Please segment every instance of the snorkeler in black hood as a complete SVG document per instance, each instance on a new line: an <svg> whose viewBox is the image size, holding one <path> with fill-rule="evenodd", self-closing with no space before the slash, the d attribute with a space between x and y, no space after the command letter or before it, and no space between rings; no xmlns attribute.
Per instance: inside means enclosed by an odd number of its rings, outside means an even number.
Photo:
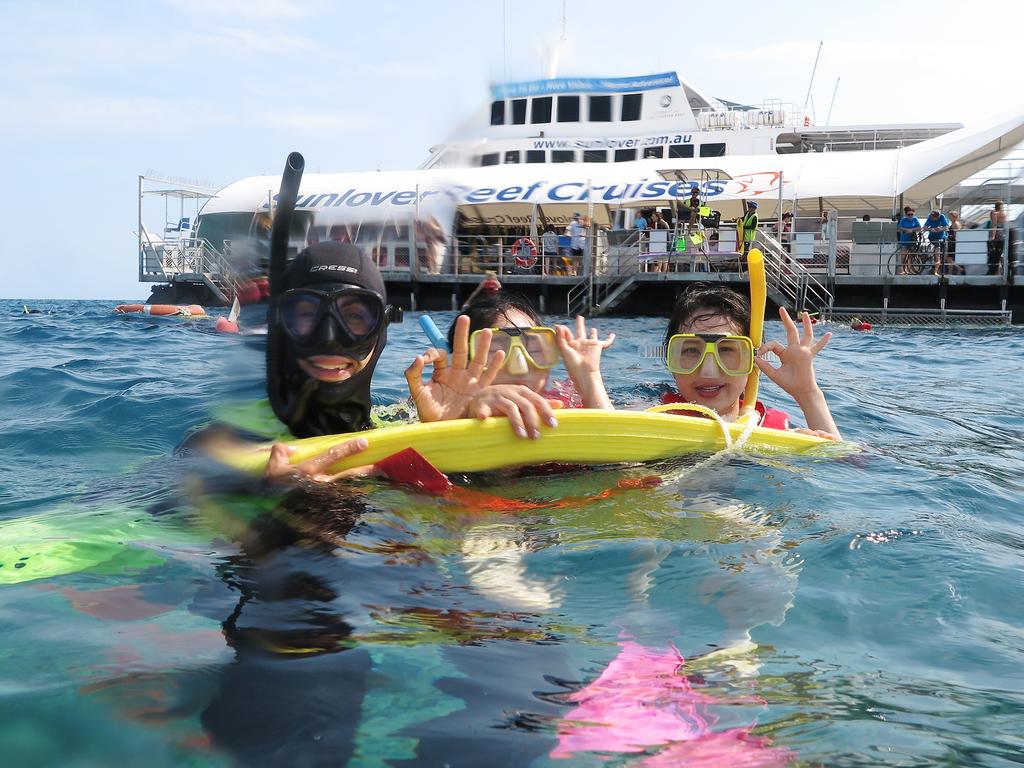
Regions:
<svg viewBox="0 0 1024 768"><path fill-rule="evenodd" d="M371 380L376 364L385 346L390 309L386 303L386 289L378 268L366 254L355 245L330 241L305 248L285 269L270 308L267 353L267 390L274 413L296 437L355 432L370 428Z"/></svg>

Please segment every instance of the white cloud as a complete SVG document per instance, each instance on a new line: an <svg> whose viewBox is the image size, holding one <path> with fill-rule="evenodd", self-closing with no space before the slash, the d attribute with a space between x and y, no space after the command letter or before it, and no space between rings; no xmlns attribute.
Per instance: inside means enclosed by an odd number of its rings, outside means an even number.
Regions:
<svg viewBox="0 0 1024 768"><path fill-rule="evenodd" d="M185 33L184 44L201 48L208 52L237 56L256 56L303 53L314 52L318 46L312 39L301 35L278 33L270 33L250 28L238 27L224 27L213 31L198 33Z"/></svg>
<svg viewBox="0 0 1024 768"><path fill-rule="evenodd" d="M6 114L5 125L6 129L46 133L50 131L66 135L69 130L81 133L100 131L113 133L188 134L190 128L202 126L205 130L226 126L253 130L266 129L291 133L317 135L364 130L372 123L367 116L341 113L334 111L298 111L288 108L269 110L238 109L237 103L215 105L210 102L152 97L100 97L77 95L35 95L29 99L0 98L0 113Z"/></svg>
<svg viewBox="0 0 1024 768"><path fill-rule="evenodd" d="M160 116L171 116L181 111L181 104L172 100L147 97L140 97L64 96L53 94L42 94L37 92L30 97L17 98L5 97L0 100L0 112L6 115L5 124L10 129L21 128L45 132L50 129L65 135L69 128L79 130L99 128L104 129L118 129L126 127L137 131L150 130L159 123Z"/></svg>
<svg viewBox="0 0 1024 768"><path fill-rule="evenodd" d="M273 127L301 134L330 134L364 129L370 124L370 120L364 116L349 115L334 113L300 112L288 110L282 110L253 115L253 120L269 127Z"/></svg>
<svg viewBox="0 0 1024 768"><path fill-rule="evenodd" d="M167 4L191 16L209 16L213 15L248 21L258 20L264 21L307 18L320 12L321 4L314 2L298 2L294 0L167 0Z"/></svg>

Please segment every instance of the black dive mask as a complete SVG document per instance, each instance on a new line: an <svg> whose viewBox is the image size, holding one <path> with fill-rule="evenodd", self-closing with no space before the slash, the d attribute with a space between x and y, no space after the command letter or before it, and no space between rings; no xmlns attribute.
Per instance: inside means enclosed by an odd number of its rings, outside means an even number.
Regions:
<svg viewBox="0 0 1024 768"><path fill-rule="evenodd" d="M344 286L333 291L323 291L310 288L298 288L284 292L277 304L277 320L279 325L297 347L321 354L341 354L361 361L373 350L385 321L386 309L383 298L376 292L354 286Z"/></svg>

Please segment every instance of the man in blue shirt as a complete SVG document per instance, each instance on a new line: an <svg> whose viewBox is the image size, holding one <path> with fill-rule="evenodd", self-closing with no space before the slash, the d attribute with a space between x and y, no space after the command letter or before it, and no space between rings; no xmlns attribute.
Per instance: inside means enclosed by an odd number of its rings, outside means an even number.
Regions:
<svg viewBox="0 0 1024 768"><path fill-rule="evenodd" d="M916 213L915 208L905 205L903 218L899 220L897 229L899 240L900 267L896 274L901 275L911 274L910 270L911 262L911 252L916 249L918 242L918 236L922 228L920 223L914 214Z"/></svg>
<svg viewBox="0 0 1024 768"><path fill-rule="evenodd" d="M947 242L950 223L947 217L937 209L933 209L924 223L924 229L928 235L929 245L932 251L933 259L932 275L938 276L942 270Z"/></svg>

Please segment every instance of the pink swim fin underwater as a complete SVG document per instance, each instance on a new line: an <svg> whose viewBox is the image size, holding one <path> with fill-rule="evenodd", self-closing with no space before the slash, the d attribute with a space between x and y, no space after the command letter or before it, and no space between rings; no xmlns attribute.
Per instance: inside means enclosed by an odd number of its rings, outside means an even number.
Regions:
<svg viewBox="0 0 1024 768"><path fill-rule="evenodd" d="M649 648L632 641L622 641L619 655L608 665L597 679L567 697L577 705L565 715L558 729L559 744L550 754L556 758L567 758L583 752L628 753L648 752L660 747L664 748L636 764L651 768L685 765L755 766L773 768L788 765L792 758L791 751L773 746L768 738L751 735L751 727L712 731L716 719L708 710L709 705L720 705L724 702L692 688L689 678L679 673L686 661L675 647Z"/></svg>

